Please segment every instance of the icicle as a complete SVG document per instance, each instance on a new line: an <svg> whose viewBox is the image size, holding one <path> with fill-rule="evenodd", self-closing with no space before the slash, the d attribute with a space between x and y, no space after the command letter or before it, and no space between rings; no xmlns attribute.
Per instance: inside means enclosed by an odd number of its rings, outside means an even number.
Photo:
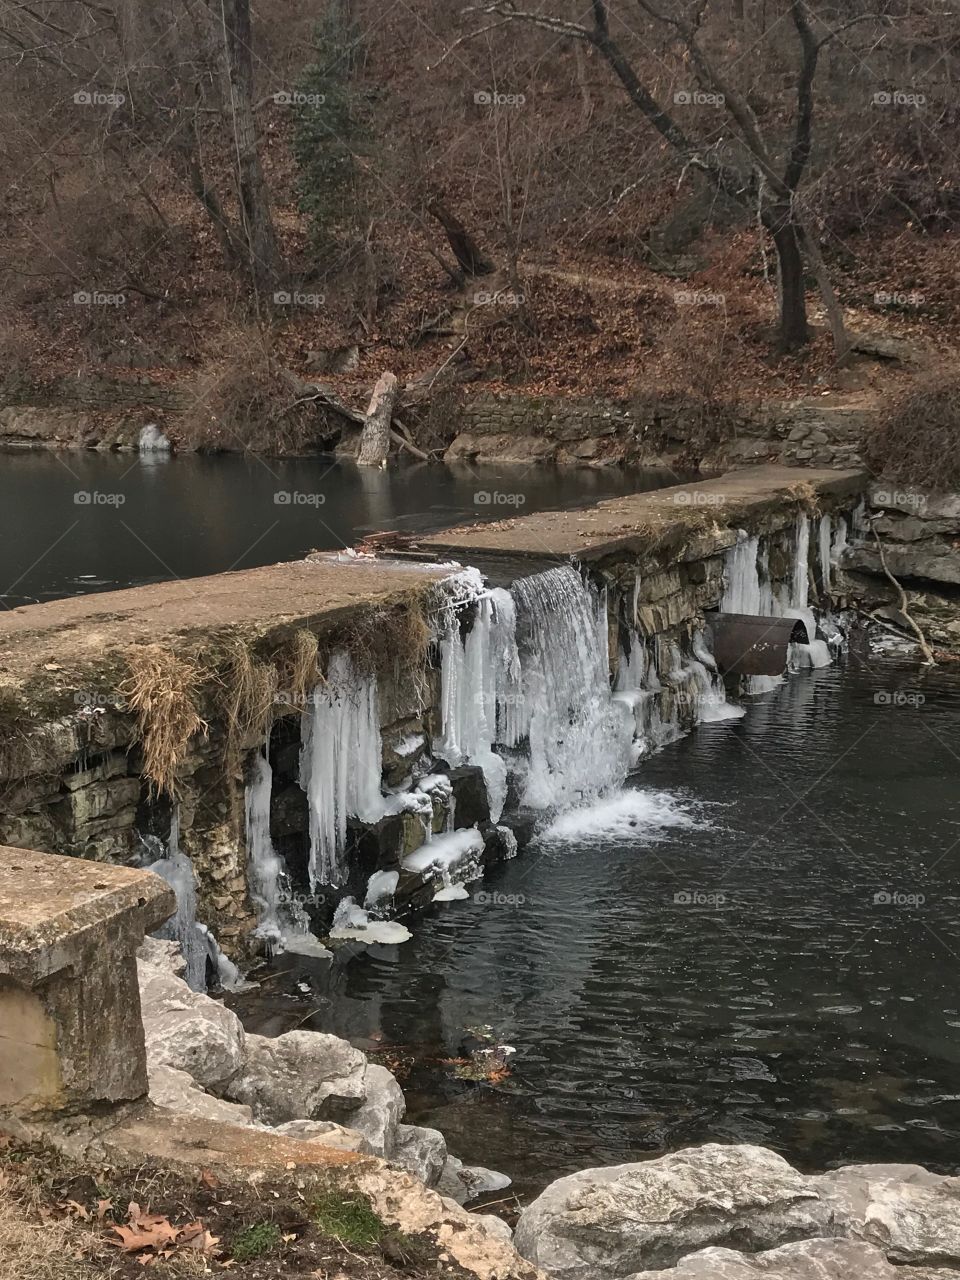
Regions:
<svg viewBox="0 0 960 1280"><path fill-rule="evenodd" d="M818 536L820 573L823 595L829 597L831 590L831 518L829 513L825 513L820 517Z"/></svg>
<svg viewBox="0 0 960 1280"><path fill-rule="evenodd" d="M211 943L219 954L219 948L209 932L197 922L197 897L195 876L192 861L179 847L179 814L174 810L166 853L147 868L161 876L175 892L177 906L176 914L162 926L154 936L178 942L186 963L186 981L192 990L206 991L207 960L216 959L211 950Z"/></svg>
<svg viewBox="0 0 960 1280"><path fill-rule="evenodd" d="M319 884L339 886L347 876L343 860L348 816L371 824L386 812L381 790L382 756L376 677L356 673L349 655L340 651L330 659L326 682L314 690L311 707L303 713L300 782L308 797L310 832L309 878L311 891Z"/></svg>
<svg viewBox="0 0 960 1280"><path fill-rule="evenodd" d="M161 431L156 424L147 424L141 430L138 440L138 452L142 455L153 455L162 454L167 455L171 452L172 446L170 440Z"/></svg>
<svg viewBox="0 0 960 1280"><path fill-rule="evenodd" d="M515 747L525 731L520 686L520 666L516 643L515 605L509 593L498 588L476 599L476 616L465 641L461 641L459 614L451 608L443 620L441 636L441 710L442 730L437 752L452 767L467 761L479 766L484 774L492 821L499 820L506 797L506 763L492 748L496 740Z"/></svg>

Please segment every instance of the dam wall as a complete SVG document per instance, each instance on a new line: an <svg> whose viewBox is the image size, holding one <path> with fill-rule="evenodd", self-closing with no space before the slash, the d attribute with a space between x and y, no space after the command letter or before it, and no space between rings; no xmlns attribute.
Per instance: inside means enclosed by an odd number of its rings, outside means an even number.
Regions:
<svg viewBox="0 0 960 1280"><path fill-rule="evenodd" d="M703 720L742 715L737 696L767 678L724 679L710 653L710 619L719 611L803 620L807 643L791 645L790 664L816 666L831 660L830 637L816 619L843 606L840 566L867 482L860 473L769 468L612 500L573 512L551 512L404 541L381 558L353 553L22 607L0 616L0 844L156 869L177 892L178 913L166 927L183 942L197 986L263 950L322 950L321 939L396 942L409 935L397 916L460 895L490 861L513 856L543 816L618 788L646 755Z"/></svg>

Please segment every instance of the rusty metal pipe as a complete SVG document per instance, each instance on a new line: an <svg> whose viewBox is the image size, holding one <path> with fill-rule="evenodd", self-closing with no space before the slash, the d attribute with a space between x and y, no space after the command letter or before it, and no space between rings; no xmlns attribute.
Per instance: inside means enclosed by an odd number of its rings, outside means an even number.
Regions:
<svg viewBox="0 0 960 1280"><path fill-rule="evenodd" d="M718 668L723 675L778 675L783 673L787 664L788 647L791 642L809 643L814 637L808 637L806 624L801 619L789 617L775 617L716 612L706 616L706 630Z"/></svg>

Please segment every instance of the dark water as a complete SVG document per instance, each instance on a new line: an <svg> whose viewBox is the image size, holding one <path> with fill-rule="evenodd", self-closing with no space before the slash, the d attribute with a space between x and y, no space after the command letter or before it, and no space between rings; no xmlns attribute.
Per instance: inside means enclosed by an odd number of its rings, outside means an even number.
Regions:
<svg viewBox="0 0 960 1280"><path fill-rule="evenodd" d="M328 458L280 460L251 457L179 457L142 460L136 456L72 451L63 453L0 451L0 607L175 578L184 578L299 558L312 549L338 549L355 544L366 532L389 529L418 533L472 520L497 519L544 509L580 506L622 493L661 487L684 479L666 471L559 469L524 467L401 465L385 471L364 469Z"/></svg>
<svg viewBox="0 0 960 1280"><path fill-rule="evenodd" d="M960 679L888 666L871 671L830 669L800 676L754 704L744 720L705 726L645 763L638 786L672 794L702 825L588 838L529 851L472 888L471 900L434 907L403 947L372 949L338 965L325 984L319 967L301 971L318 995L276 998L291 974L275 974L248 1007L249 1023L276 1032L298 1023L347 1035L366 1047L381 1040L414 1064L405 1084L413 1120L441 1128L460 1157L507 1171L524 1194L575 1168L638 1159L708 1140L761 1142L809 1169L849 1161L916 1161L947 1172L960 1168ZM513 1076L498 1087L458 1081L437 1059L456 1056L468 1029L479 1024L516 1049ZM921 706L875 698L905 688L923 693Z"/></svg>

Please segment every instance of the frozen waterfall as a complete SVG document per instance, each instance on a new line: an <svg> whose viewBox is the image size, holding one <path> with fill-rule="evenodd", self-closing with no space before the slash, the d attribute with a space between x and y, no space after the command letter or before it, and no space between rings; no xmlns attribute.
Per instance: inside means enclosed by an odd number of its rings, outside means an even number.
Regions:
<svg viewBox="0 0 960 1280"><path fill-rule="evenodd" d="M725 569L726 585L720 605L720 611L775 617L793 617L803 621L808 637L808 643L793 643L789 646L788 666L793 669L827 666L832 661L829 646L816 636L817 625L814 611L810 606L810 518L802 511L797 518L794 539L794 553L789 582L776 586L771 581L768 549L761 540L739 531L737 544L727 552ZM823 517L818 530L818 550L822 573L825 562L828 579L830 559L830 517ZM747 693L765 693L782 682L782 676L754 676L746 678Z"/></svg>
<svg viewBox="0 0 960 1280"><path fill-rule="evenodd" d="M461 638L459 610L451 606L444 612L440 639L441 661L441 736L436 753L452 767L468 761L482 768L487 788L491 818L495 823L500 817L506 797L506 762L493 749L495 741L510 747L517 745L524 732L520 692L520 664L516 640L516 609L510 593L500 588L484 592L479 574L474 570L458 576L456 586L474 590L476 615L465 639Z"/></svg>
<svg viewBox="0 0 960 1280"><path fill-rule="evenodd" d="M245 827L249 873L248 880L251 899L256 910L258 922L254 937L262 939L271 954L284 951L321 956L330 954L311 933L309 916L293 893L287 868L274 847L270 830L270 808L273 780L273 773L265 750L254 759L253 773L245 792Z"/></svg>
<svg viewBox="0 0 960 1280"><path fill-rule="evenodd" d="M174 810L166 851L147 868L162 877L175 892L177 911L153 936L178 942L186 964L186 981L192 990L204 992L207 987L207 966L209 961L217 973L221 986L231 989L240 983L240 975L236 967L223 953L207 926L197 921L197 895L195 875L191 859L181 850L179 840L179 814ZM142 837L147 847L162 847L154 837Z"/></svg>
<svg viewBox="0 0 960 1280"><path fill-rule="evenodd" d="M381 788L382 757L377 682L374 675L358 672L348 654L339 651L330 658L325 682L317 684L312 696L312 706L303 712L301 732L300 782L308 798L310 842L308 869L311 892L320 884L339 886L346 878L344 860L348 816L372 824L386 812Z"/></svg>

